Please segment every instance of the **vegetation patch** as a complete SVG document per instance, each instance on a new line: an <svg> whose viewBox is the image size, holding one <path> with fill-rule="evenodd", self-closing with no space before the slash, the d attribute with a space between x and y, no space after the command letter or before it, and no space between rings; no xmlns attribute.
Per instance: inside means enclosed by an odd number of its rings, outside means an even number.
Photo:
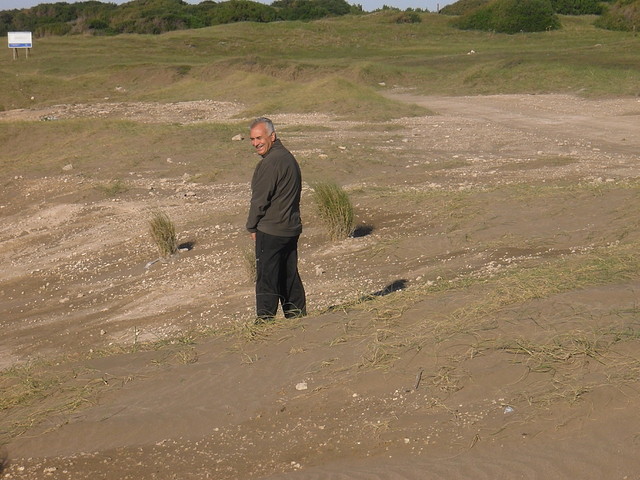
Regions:
<svg viewBox="0 0 640 480"><path fill-rule="evenodd" d="M120 179L116 179L106 183L97 185L96 188L100 191L104 193L108 197L114 197L129 190L129 186L125 182Z"/></svg>
<svg viewBox="0 0 640 480"><path fill-rule="evenodd" d="M317 209L319 216L324 224L330 239L335 241L344 239L351 235L355 229L354 218L354 213L352 203L347 193L339 186L335 183L331 182L318 182L312 186Z"/></svg>
<svg viewBox="0 0 640 480"><path fill-rule="evenodd" d="M637 50L631 35L597 29L593 25L593 17L563 17L564 29L546 33L517 35L506 38L476 31L461 31L450 25L450 18L444 15L421 14L421 23L396 25L391 18L398 12L383 12L379 15L337 18L312 22L240 23L205 29L180 31L154 36L72 37L49 37L38 39L38 62L14 62L11 66L14 75L0 75L0 104L6 110L95 102L175 102L189 100L211 100L232 102L245 106L236 115L254 116L265 111L285 113L330 112L345 118L370 121L429 114L427 109L391 101L382 95L391 87L409 88L417 94L470 94L568 92L586 95L638 95ZM255 40L262 38L264 56L255 56ZM163 132L162 139L182 140L183 134ZM0 138L12 142L12 134L1 131ZM48 128L62 129L60 122L51 121ZM136 150L136 145L128 141L128 148ZM72 127L86 129L90 124Z"/></svg>
<svg viewBox="0 0 640 480"><path fill-rule="evenodd" d="M614 4L607 7L601 17L596 20L595 25L599 27L614 30L632 32L637 32L640 27L640 0L619 0Z"/></svg>
<svg viewBox="0 0 640 480"><path fill-rule="evenodd" d="M175 227L174 223L165 212L157 211L152 214L152 217L149 221L149 231L154 242L158 248L161 256L166 257L173 255L178 252L178 245Z"/></svg>
<svg viewBox="0 0 640 480"><path fill-rule="evenodd" d="M544 168L558 168L574 164L580 161L578 159L566 156L546 156L524 161L516 161L506 164L501 167L502 170L526 170Z"/></svg>
<svg viewBox="0 0 640 480"><path fill-rule="evenodd" d="M111 3L81 2L70 4L63 2L38 5L29 9L4 11L0 21L0 35L6 35L7 31L30 30L38 36L77 34L110 35L129 33L146 34L158 34L175 30L194 29L223 24L239 22L268 22L288 20L302 20L307 21L327 17L363 12L361 6L352 6L343 0L304 0L300 1L278 0L269 5L248 0L240 0L217 2L205 2L195 5L188 4L180 0L135 0L119 5Z"/></svg>
<svg viewBox="0 0 640 480"><path fill-rule="evenodd" d="M395 101L387 99L378 92L374 88L362 85L338 76L330 76L308 83L295 82L284 85L265 100L250 108L245 113L255 116L264 111L282 111L290 113L300 113L312 111L331 112L339 118L358 120L382 121L401 116L417 116L423 114L427 111L417 106L405 105Z"/></svg>
<svg viewBox="0 0 640 480"><path fill-rule="evenodd" d="M479 30L513 34L523 32L540 32L554 30L560 28L560 21L553 9L550 0L494 0L486 5L471 11L459 19L454 23L460 28L466 30Z"/></svg>

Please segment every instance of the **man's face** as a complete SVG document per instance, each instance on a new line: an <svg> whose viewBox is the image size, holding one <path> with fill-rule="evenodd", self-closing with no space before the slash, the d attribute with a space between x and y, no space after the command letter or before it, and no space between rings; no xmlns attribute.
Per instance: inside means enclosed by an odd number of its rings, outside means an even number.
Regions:
<svg viewBox="0 0 640 480"><path fill-rule="evenodd" d="M262 156L266 155L271 148L276 138L275 132L268 135L266 125L262 123L256 125L251 129L250 133L250 137L252 144L256 150L257 153Z"/></svg>

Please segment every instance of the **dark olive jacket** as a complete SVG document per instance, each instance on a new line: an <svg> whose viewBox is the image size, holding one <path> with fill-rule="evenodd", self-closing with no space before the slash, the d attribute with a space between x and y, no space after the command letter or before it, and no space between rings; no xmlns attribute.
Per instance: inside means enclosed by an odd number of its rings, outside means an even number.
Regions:
<svg viewBox="0 0 640 480"><path fill-rule="evenodd" d="M279 139L276 139L267 154L260 160L255 169L251 183L252 195L246 227L249 232L254 232L258 230L264 233L277 236L290 237L299 235L302 230L302 226L300 214L300 202L302 183L300 168L295 158L282 144Z"/></svg>

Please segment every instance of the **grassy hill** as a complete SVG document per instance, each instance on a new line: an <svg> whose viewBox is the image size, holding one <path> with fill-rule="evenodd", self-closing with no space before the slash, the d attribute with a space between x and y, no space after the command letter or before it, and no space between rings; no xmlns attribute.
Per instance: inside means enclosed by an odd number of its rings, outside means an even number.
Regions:
<svg viewBox="0 0 640 480"><path fill-rule="evenodd" d="M585 95L638 95L637 37L627 33L605 31L592 27L593 17L562 17L563 27L560 31L512 36L477 32L462 32L449 26L449 17L423 13L423 23L396 25L393 13L382 12L371 15L339 18L308 23L288 22L269 24L244 23L170 33L158 36L124 35L113 37L52 37L37 39L29 60L13 61L7 52L0 64L0 109L29 108L57 103L95 101L107 98L111 101L176 101L188 99L242 100L257 111L330 111L348 117L359 116L388 117L390 110L379 94L381 84L411 88L423 93L466 94L567 92ZM344 98L328 99L328 92L345 92ZM399 106L396 115L410 114Z"/></svg>

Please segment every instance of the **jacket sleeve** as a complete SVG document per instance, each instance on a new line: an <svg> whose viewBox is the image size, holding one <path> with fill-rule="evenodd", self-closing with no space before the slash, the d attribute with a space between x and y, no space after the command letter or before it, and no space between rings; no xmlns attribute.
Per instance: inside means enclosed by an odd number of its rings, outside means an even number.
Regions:
<svg viewBox="0 0 640 480"><path fill-rule="evenodd" d="M258 224L271 204L271 200L274 194L276 185L276 174L275 169L265 164L267 162L261 161L256 168L252 180L252 194L246 227L249 232L253 233L257 231Z"/></svg>

